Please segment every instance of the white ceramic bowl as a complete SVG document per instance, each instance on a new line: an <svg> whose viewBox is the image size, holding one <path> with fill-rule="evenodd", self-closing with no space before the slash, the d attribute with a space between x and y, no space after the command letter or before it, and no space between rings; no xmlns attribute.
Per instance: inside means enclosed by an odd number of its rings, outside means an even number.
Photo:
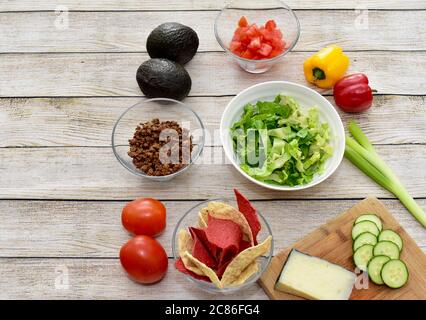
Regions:
<svg viewBox="0 0 426 320"><path fill-rule="evenodd" d="M343 125L339 115L333 106L321 95L317 92L307 87L294 83L282 81L272 81L257 84L244 90L231 100L227 106L221 118L220 131L223 148L227 157L241 174L253 182L259 185L270 189L286 191L300 190L308 188L318 184L331 176L340 164L343 158L345 146L345 134ZM319 112L319 117L322 122L327 122L330 127L331 139L330 143L334 149L332 157L326 161L323 173L315 175L312 181L307 184L295 186L286 186L274 185L259 181L246 174L239 166L234 151L229 129L231 128L234 123L240 119L243 112L244 105L248 103L254 103L260 100L272 100L280 93L295 98L303 110L313 107L317 108Z"/></svg>

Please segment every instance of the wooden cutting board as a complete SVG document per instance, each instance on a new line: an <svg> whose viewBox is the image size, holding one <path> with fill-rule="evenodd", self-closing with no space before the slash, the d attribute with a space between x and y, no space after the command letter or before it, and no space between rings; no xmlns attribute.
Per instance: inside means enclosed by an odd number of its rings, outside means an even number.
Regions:
<svg viewBox="0 0 426 320"><path fill-rule="evenodd" d="M377 214L383 221L383 228L395 230L402 237L404 244L400 259L406 263L409 271L409 281L405 286L399 289L391 289L385 286L379 286L369 281L367 289L353 289L350 299L358 300L363 299L377 299L381 300L394 299L426 299L426 256L423 252L393 217L382 203L375 198L367 198L334 219L330 221L290 247L284 250L273 258L270 265L259 281L262 287L269 297L274 300L297 300L302 299L293 295L276 291L274 287L289 253L293 248L305 253L324 259L342 266L351 271L356 270L352 258L352 246L351 231L354 221L358 216L367 212ZM357 279L361 283L362 275Z"/></svg>

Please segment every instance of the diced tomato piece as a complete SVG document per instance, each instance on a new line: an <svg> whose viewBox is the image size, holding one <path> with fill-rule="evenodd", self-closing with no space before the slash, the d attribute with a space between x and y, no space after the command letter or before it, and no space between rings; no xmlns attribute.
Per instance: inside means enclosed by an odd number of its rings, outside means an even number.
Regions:
<svg viewBox="0 0 426 320"><path fill-rule="evenodd" d="M265 41L269 41L272 40L273 36L273 33L265 28L263 26L260 30L261 34L262 34L263 38Z"/></svg>
<svg viewBox="0 0 426 320"><path fill-rule="evenodd" d="M271 31L274 38L277 38L282 39L283 37L283 35L280 29L273 29L275 30Z"/></svg>
<svg viewBox="0 0 426 320"><path fill-rule="evenodd" d="M239 50L242 47L242 43L238 41L232 41L230 45L230 50L233 51Z"/></svg>
<svg viewBox="0 0 426 320"><path fill-rule="evenodd" d="M261 48L261 44L262 45L260 37L254 37L256 38L252 38L250 44L249 43L248 48L254 51L255 51Z"/></svg>
<svg viewBox="0 0 426 320"><path fill-rule="evenodd" d="M256 24L252 24L247 31L247 36L251 38L258 37L259 37L263 34L261 34L259 29Z"/></svg>
<svg viewBox="0 0 426 320"><path fill-rule="evenodd" d="M239 21L238 24L239 27L246 27L248 26L248 22L246 17L244 16L242 16Z"/></svg>
<svg viewBox="0 0 426 320"><path fill-rule="evenodd" d="M238 27L235 31L234 34L233 39L237 41L241 40L240 39L245 33L242 27Z"/></svg>
<svg viewBox="0 0 426 320"><path fill-rule="evenodd" d="M250 43L250 39L247 34L248 27L238 27L234 34L233 41L238 41L246 44Z"/></svg>
<svg viewBox="0 0 426 320"><path fill-rule="evenodd" d="M263 43L264 38L263 31L261 31L265 29L264 28L262 25L259 29L259 34L261 34L257 37L261 37L260 38Z"/></svg>
<svg viewBox="0 0 426 320"><path fill-rule="evenodd" d="M264 42L261 46L261 47L258 51L259 54L265 57L269 56L273 49L273 47L272 46L265 43Z"/></svg>
<svg viewBox="0 0 426 320"><path fill-rule="evenodd" d="M285 46L285 44L283 40L279 38L273 38L271 43L274 48L274 49L283 50Z"/></svg>
<svg viewBox="0 0 426 320"><path fill-rule="evenodd" d="M251 50L247 49L246 51L242 52L241 57L247 59L253 59L255 55L254 54Z"/></svg>
<svg viewBox="0 0 426 320"><path fill-rule="evenodd" d="M265 27L267 30L272 31L276 29L277 27L276 22L274 20L270 20L266 22Z"/></svg>
<svg viewBox="0 0 426 320"><path fill-rule="evenodd" d="M233 36L232 41L240 41L241 39L239 38L241 38L239 34L238 35L236 31Z"/></svg>
<svg viewBox="0 0 426 320"><path fill-rule="evenodd" d="M251 40L250 38L246 36L246 37L241 40L242 44L246 46L248 46L251 41Z"/></svg>
<svg viewBox="0 0 426 320"><path fill-rule="evenodd" d="M275 49L273 50L272 51L269 56L269 58L273 58L279 55L284 51L282 50Z"/></svg>
<svg viewBox="0 0 426 320"><path fill-rule="evenodd" d="M262 43L263 44L264 43L269 45L273 47L273 46L272 42L267 40L263 40Z"/></svg>

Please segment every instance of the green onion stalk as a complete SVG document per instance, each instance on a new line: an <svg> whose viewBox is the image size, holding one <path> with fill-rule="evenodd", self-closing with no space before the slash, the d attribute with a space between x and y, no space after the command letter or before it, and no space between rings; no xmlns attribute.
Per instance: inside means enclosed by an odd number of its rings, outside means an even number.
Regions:
<svg viewBox="0 0 426 320"><path fill-rule="evenodd" d="M349 160L363 172L378 184L396 196L412 215L426 228L426 213L410 195L406 189L391 169L378 155L374 147L356 123L352 121L349 124L348 128L354 139L347 135L346 137L345 157Z"/></svg>

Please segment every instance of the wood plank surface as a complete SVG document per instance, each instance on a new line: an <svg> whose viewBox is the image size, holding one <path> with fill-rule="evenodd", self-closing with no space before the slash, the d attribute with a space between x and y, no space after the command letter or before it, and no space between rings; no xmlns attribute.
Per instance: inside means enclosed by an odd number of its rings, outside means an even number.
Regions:
<svg viewBox="0 0 426 320"><path fill-rule="evenodd" d="M201 37L199 51L223 51L215 39L213 27L218 12L214 11L194 12L189 11L177 13L170 11L164 12L73 12L68 14L68 21L66 25L61 23L56 12L0 13L0 23L2 27L0 31L0 52L121 52L146 52L146 39L153 28L164 22L175 21L191 26ZM426 50L426 30L418 27L418 21L426 20L426 11L368 11L368 30L364 29L356 25L359 12L354 11L324 10L317 11L307 10L297 12L301 27L301 37L294 51L317 50L322 47L334 43L341 45L344 49L352 51L357 50ZM402 29L400 21L405 21ZM285 24L282 28L285 36Z"/></svg>
<svg viewBox="0 0 426 320"><path fill-rule="evenodd" d="M139 102L142 98L120 98L43 98L27 99L23 98L13 99L6 98L0 99L0 120L2 127L0 147L27 146L107 146L111 144L111 134L112 128L120 115L127 108ZM398 144L411 143L426 144L426 108L425 97L417 96L375 96L374 107L367 112L359 114L349 114L339 111L345 125L349 119L356 119L372 142L376 144ZM232 97L192 97L185 100L186 104L199 114L210 134L211 138L206 141L207 146L221 146L220 138L214 136L214 130L219 130L220 116ZM333 97L326 97L330 102L335 103Z"/></svg>
<svg viewBox="0 0 426 320"><path fill-rule="evenodd" d="M66 7L70 10L89 11L103 10L114 11L141 10L163 10L167 11L174 10L217 10L222 8L228 2L223 0L181 0L169 1L147 0L123 0L119 1L113 0L92 0L88 1L80 0L61 0L59 3L48 0L40 0L36 1L30 0L2 0L0 3L0 11L19 11L46 10L53 11L57 9L59 5ZM378 0L358 0L354 1L346 0L306 0L302 1L298 0L287 0L285 1L291 8L298 9L353 9L359 7L367 7L370 9L426 9L426 3L422 0L406 0L400 1Z"/></svg>
<svg viewBox="0 0 426 320"><path fill-rule="evenodd" d="M52 258L56 257L67 258L114 258L118 256L119 248L131 237L121 226L121 211L126 202L120 201L24 201L0 200L0 219L2 223L0 229L0 258L11 257L23 258L38 257ZM276 253L289 246L319 226L355 204L359 200L336 200L332 201L316 200L307 201L301 200L276 200L274 201L253 201L254 205L265 217L271 227L274 238L274 252ZM172 257L172 235L177 222L183 214L198 203L198 201L164 201L167 209L167 226L165 231L158 239L163 245L169 257ZM426 239L424 230L397 200L383 200L385 204L399 222L416 241L419 246L426 252ZM426 199L421 199L418 204L426 208ZM156 193L142 193L138 196L150 197ZM227 197L233 197L230 192Z"/></svg>
<svg viewBox="0 0 426 320"><path fill-rule="evenodd" d="M51 147L47 148L0 148L0 174L2 181L0 188L0 198L15 199L25 198L34 199L131 199L148 193L162 199L204 199L229 195L236 186L251 199L270 199L301 198L305 199L322 198L363 198L370 194L379 197L392 197L389 193L373 182L345 159L336 172L326 182L306 190L290 192L273 191L256 185L244 177L230 164L225 164L225 156L221 147L209 148L204 149L203 157L186 172L172 180L164 183L155 182L133 175L122 167L115 158L110 147L97 148L69 147L62 148ZM396 146L377 146L378 153L391 166L414 197L426 197L426 171L422 169L426 160L426 145L398 145Z"/></svg>
<svg viewBox="0 0 426 320"><path fill-rule="evenodd" d="M198 289L181 274L172 267L173 261L169 258L169 268L164 280L153 286L144 286L136 283L127 278L121 267L118 259L5 259L0 258L0 274L5 276L0 277L0 299L140 299L188 299L249 299L258 300L267 298L262 289L256 284L241 292L231 295L212 295Z"/></svg>
<svg viewBox="0 0 426 320"><path fill-rule="evenodd" d="M226 57L214 38L213 20L226 1L204 0L155 1L151 0L64 0L58 1L0 0L0 106L0 245L0 299L57 299L61 298L90 299L267 299L258 284L237 295L217 296L204 293L188 282L170 266L166 279L153 287L141 286L129 280L122 271L117 257L119 248L130 237L120 224L121 207L129 200L144 195L164 200L168 211L168 227L160 239L170 258L172 232L179 217L199 200L232 195L232 188L237 187L250 198L266 217L272 228L275 240L275 252L290 245L366 196L380 196L397 220L426 252L425 231L393 196L376 185L346 160L327 182L303 192L280 193L258 187L244 178L229 164L222 164L225 158L218 138L208 140L203 157L188 172L169 183L155 183L133 176L117 163L109 145L112 126L123 110L143 98L135 80L136 69L148 56L145 52L146 35L159 23L173 20L192 25L200 37L200 52L187 66L193 81L191 96L184 101L200 114L209 130L217 129L222 110L234 95L251 85L268 80L285 80L306 84L301 69L302 63L314 50L331 43L340 43L351 57L351 72L366 72L378 94L370 112L356 115L341 114L344 122L355 117L380 152L422 206L426 208L426 151L424 62L426 58L426 31L419 27L426 17L426 2L422 0L389 1L385 0L327 0L285 1L296 10L302 25L301 37L296 49L270 71L261 75L251 75L241 70ZM354 9L368 9L369 30L356 30L355 19L361 13ZM55 28L58 16L55 10L68 10L69 28ZM55 286L65 269L69 276L69 288ZM330 91L322 91L331 102Z"/></svg>
<svg viewBox="0 0 426 320"><path fill-rule="evenodd" d="M382 286L377 286L369 280L367 288L355 286L350 297L351 300L373 300L382 299L386 300L403 299L413 300L426 299L426 279L423 274L426 269L426 256L384 205L375 198L367 198L334 219L326 223L293 245L278 253L272 260L267 270L260 279L260 284L271 299L278 300L298 300L302 298L276 290L275 283L279 277L284 264L291 250L295 249L307 254L323 259L341 266L348 270L353 271L359 275L353 262L353 255L351 233L354 221L361 215L367 212L374 213L380 217L383 222L384 228L396 231L403 240L404 244L401 254L401 258L406 264L410 274L407 284L397 290Z"/></svg>
<svg viewBox="0 0 426 320"><path fill-rule="evenodd" d="M5 74L9 76L0 78L0 97L48 97L61 96L65 97L86 96L140 96L141 92L135 80L136 71L140 64L148 58L147 54L127 53L98 53L94 54L31 54L27 55L17 54L5 54L0 57L0 74ZM199 53L187 66L193 81L191 96L214 96L233 95L250 86L257 83L272 80L286 80L306 84L301 66L310 53L298 53L294 52L285 57L282 62L276 65L269 72L262 74L249 74L241 69L235 64L230 62L224 53ZM426 59L426 52L385 52L351 52L352 65L349 72L367 72L372 84L380 94L392 94L419 95L426 94L426 83L423 76L419 69ZM398 81L394 80L397 74Z"/></svg>

